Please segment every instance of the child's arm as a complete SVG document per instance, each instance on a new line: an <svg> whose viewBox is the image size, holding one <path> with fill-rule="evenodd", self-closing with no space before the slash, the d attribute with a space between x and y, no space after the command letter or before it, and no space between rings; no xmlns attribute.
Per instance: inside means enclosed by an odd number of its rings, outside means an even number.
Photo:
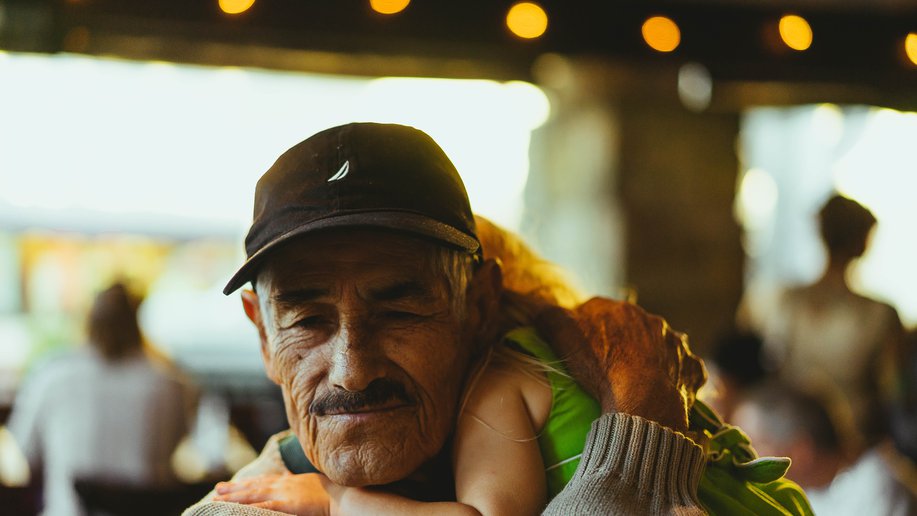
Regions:
<svg viewBox="0 0 917 516"><path fill-rule="evenodd" d="M245 503L296 514L431 514L442 515L540 514L546 503L546 481L535 429L542 427L550 409L551 395L549 387L521 373L488 370L483 373L468 400L464 412L459 418L455 437L454 458L457 502L423 503L373 489L340 487L318 474L288 475L218 485L218 500ZM317 490L328 496L315 496ZM310 491L310 496L302 496L303 491Z"/></svg>
<svg viewBox="0 0 917 516"><path fill-rule="evenodd" d="M470 394L464 411L459 417L454 446L454 465L457 500L474 507L483 514L540 514L546 504L546 476L537 437L547 418L551 405L551 391L548 385L518 370L506 371L491 366L485 370Z"/></svg>

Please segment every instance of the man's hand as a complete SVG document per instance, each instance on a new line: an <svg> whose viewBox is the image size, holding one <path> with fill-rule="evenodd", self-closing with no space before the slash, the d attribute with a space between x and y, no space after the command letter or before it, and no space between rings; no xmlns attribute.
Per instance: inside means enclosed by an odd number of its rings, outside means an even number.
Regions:
<svg viewBox="0 0 917 516"><path fill-rule="evenodd" d="M215 501L235 502L301 516L327 516L331 514L331 499L330 492L338 488L323 475L315 473L295 474L288 474L260 476L233 482L222 482L217 484Z"/></svg>
<svg viewBox="0 0 917 516"><path fill-rule="evenodd" d="M686 336L671 329L664 319L648 313L634 304L603 298L594 298L571 311L555 307L548 308L538 316L536 324L540 334L550 342L556 353L565 359L567 367L583 388L597 398L604 412L620 412L643 417L678 431L687 431L687 411L697 391L706 380L706 372L702 363L689 349Z"/></svg>

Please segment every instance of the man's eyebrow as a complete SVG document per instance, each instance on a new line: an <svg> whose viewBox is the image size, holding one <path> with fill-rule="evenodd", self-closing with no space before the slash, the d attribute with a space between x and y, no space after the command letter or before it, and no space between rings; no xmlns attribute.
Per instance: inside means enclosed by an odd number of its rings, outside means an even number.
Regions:
<svg viewBox="0 0 917 516"><path fill-rule="evenodd" d="M306 288L293 290L281 291L272 296L273 301L279 304L288 305L293 305L315 301L330 294L329 290L325 288Z"/></svg>
<svg viewBox="0 0 917 516"><path fill-rule="evenodd" d="M380 301L390 301L411 298L419 298L424 299L433 297L433 292L430 286L415 280L405 280L389 285L371 290L370 295L373 300Z"/></svg>

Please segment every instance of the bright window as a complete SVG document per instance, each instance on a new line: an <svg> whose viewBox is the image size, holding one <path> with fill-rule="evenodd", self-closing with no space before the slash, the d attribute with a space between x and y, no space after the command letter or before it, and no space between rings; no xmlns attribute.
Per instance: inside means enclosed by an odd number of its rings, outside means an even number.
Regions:
<svg viewBox="0 0 917 516"><path fill-rule="evenodd" d="M256 354L255 336L236 299L226 299L219 291L242 258L242 239L250 222L255 182L283 151L319 130L356 120L410 124L427 132L440 143L462 174L475 210L511 228L519 227L531 132L548 118L550 106L544 92L529 83L405 78L359 78L247 69L192 66L63 55L0 54L0 288L15 295L0 298L0 369L22 365L28 350L75 342L93 291L117 276L138 281L149 295L141 316L153 341L169 351L189 345L244 348Z"/></svg>

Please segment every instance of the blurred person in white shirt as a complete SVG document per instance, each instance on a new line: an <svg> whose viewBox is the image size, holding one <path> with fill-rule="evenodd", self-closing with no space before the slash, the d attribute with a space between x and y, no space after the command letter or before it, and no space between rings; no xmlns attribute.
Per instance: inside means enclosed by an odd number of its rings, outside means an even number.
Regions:
<svg viewBox="0 0 917 516"><path fill-rule="evenodd" d="M75 480L113 481L122 484L143 486L166 485L174 480L170 460L171 454L188 429L193 390L172 365L145 345L137 320L138 303L123 285L115 284L97 295L88 318L88 344L39 367L27 377L14 402L9 428L32 468L42 470L44 481L44 514L54 516L84 515L74 484Z"/></svg>

